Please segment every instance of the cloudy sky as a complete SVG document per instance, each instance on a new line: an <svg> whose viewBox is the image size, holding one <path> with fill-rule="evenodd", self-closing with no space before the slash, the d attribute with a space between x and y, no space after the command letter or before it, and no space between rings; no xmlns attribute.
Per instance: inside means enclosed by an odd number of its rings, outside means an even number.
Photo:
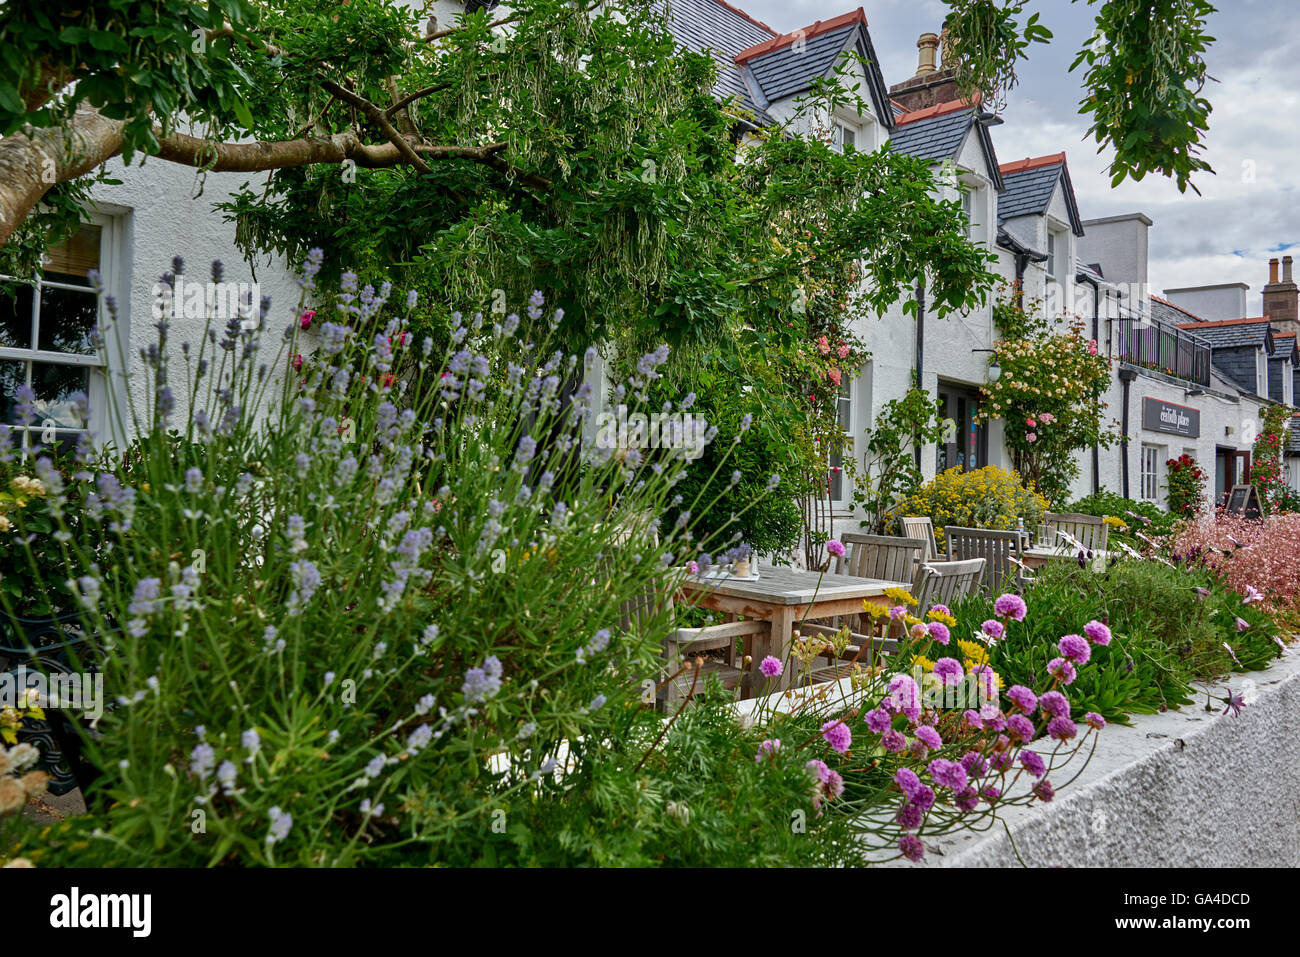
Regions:
<svg viewBox="0 0 1300 957"><path fill-rule="evenodd" d="M1020 72L1021 84L1009 95L1004 124L991 130L1000 162L1065 151L1083 219L1142 210L1155 222L1150 233L1150 279L1153 290L1222 282L1247 282L1249 312L1259 315L1261 290L1267 279L1267 260L1300 242L1300 78L1300 32L1295 29L1293 0L1219 0L1208 31L1217 39L1208 54L1209 73L1219 81L1209 86L1207 95L1214 107L1205 156L1217 175L1202 174L1193 180L1203 195L1180 194L1173 183L1157 176L1111 189L1104 171L1109 159L1083 138L1087 125L1076 109L1081 96L1079 73L1067 70L1082 42L1093 33L1094 13L1086 3L1063 0L1033 0L1031 6L1055 35L1051 45L1035 45ZM946 7L938 0L861 0L888 85L913 75L917 64L916 39L922 32L939 29ZM854 9L856 0L732 0L738 6L778 31L794 30Z"/></svg>

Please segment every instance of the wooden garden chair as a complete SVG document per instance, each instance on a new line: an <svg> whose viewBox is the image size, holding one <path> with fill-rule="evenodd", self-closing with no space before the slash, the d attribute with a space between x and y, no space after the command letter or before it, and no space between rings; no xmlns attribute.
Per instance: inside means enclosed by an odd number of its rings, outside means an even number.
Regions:
<svg viewBox="0 0 1300 957"><path fill-rule="evenodd" d="M1008 582L1021 584L1020 561L1022 540L1020 532L945 526L945 536L950 561L963 561L983 557L987 562L984 575L983 586L986 594L996 595L1001 593Z"/></svg>
<svg viewBox="0 0 1300 957"><path fill-rule="evenodd" d="M1044 517L1044 525L1053 533L1063 532L1077 540L1085 549L1097 552L1106 551L1110 527L1102 518L1080 513L1047 513ZM1049 547L1066 544L1068 540L1054 534L1054 540L1044 543Z"/></svg>
<svg viewBox="0 0 1300 957"><path fill-rule="evenodd" d="M950 605L958 600L979 590L985 576L987 560L981 557L962 561L953 561L930 564L924 562L918 570L912 592L918 603L914 613L921 618L936 604Z"/></svg>
<svg viewBox="0 0 1300 957"><path fill-rule="evenodd" d="M912 538L922 538L926 543L926 549L922 557L922 561L930 562L946 560L938 549L932 520L928 517L902 517L900 521L903 535Z"/></svg>

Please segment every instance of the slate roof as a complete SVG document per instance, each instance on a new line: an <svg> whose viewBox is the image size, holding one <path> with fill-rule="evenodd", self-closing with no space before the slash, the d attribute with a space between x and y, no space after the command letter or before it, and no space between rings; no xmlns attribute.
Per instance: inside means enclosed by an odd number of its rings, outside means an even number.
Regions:
<svg viewBox="0 0 1300 957"><path fill-rule="evenodd" d="M748 67L769 103L808 90L810 78L827 75L850 43L856 31L856 25L847 25L838 29L805 38L802 49L791 43L746 57L743 53L736 59L743 69Z"/></svg>
<svg viewBox="0 0 1300 957"><path fill-rule="evenodd" d="M999 198L999 223L1022 216L1045 214L1058 181L1063 181L1065 200L1071 227L1075 235L1082 236L1084 232L1079 216L1064 152L1049 156L1027 159L1003 165L1001 171L1007 189Z"/></svg>
<svg viewBox="0 0 1300 957"><path fill-rule="evenodd" d="M756 113L760 122L771 123L773 119L762 111L751 95L734 60L738 53L757 44L778 37L775 30L719 0L668 0L669 28L684 47L696 53L710 52L718 66L718 78L713 92L722 98L735 97L744 106Z"/></svg>
<svg viewBox="0 0 1300 957"><path fill-rule="evenodd" d="M1103 282L1105 281L1100 269L1097 264L1086 264L1081 260L1076 258L1076 277L1081 279L1086 277L1088 279L1095 282Z"/></svg>
<svg viewBox="0 0 1300 957"><path fill-rule="evenodd" d="M891 148L895 151L925 159L935 161L954 156L963 143L974 117L974 110L970 105L945 113L909 122L909 114L905 114L898 119L898 127L891 137Z"/></svg>
<svg viewBox="0 0 1300 957"><path fill-rule="evenodd" d="M754 114L759 125L770 125L776 122L766 111L770 103L808 90L812 78L829 74L844 51L855 50L868 60L868 95L879 119L888 129L893 127L895 114L866 26L866 17L862 8L783 35L723 0L666 0L669 28L685 48L697 53L710 53L718 66L718 79L713 92L721 98L732 97Z"/></svg>
<svg viewBox="0 0 1300 957"><path fill-rule="evenodd" d="M1153 316L1171 324L1177 325L1190 322L1200 323L1206 321L1201 317L1163 298L1150 295L1151 311Z"/></svg>
<svg viewBox="0 0 1300 957"><path fill-rule="evenodd" d="M897 118L897 127L890 137L890 150L933 162L956 157L972 128L976 130L994 186L1001 192L1004 185L990 135L987 128L977 123L979 109L964 101L951 101L937 106L903 114Z"/></svg>
<svg viewBox="0 0 1300 957"><path fill-rule="evenodd" d="M1297 363L1298 356L1296 334L1293 332L1284 334L1274 333L1273 336L1275 351L1271 360L1282 361L1289 359L1293 364Z"/></svg>
<svg viewBox="0 0 1300 957"><path fill-rule="evenodd" d="M1263 344L1270 355L1274 350L1274 342L1267 317L1215 321L1185 322L1177 323L1178 328L1188 331L1206 340L1215 348L1257 347Z"/></svg>

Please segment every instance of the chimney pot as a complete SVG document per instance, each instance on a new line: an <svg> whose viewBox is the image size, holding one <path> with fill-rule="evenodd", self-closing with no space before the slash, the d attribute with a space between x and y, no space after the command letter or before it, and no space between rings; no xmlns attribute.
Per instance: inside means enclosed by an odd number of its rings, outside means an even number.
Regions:
<svg viewBox="0 0 1300 957"><path fill-rule="evenodd" d="M1279 279L1278 275L1279 267L1279 261L1276 257L1269 261L1269 284L1276 284Z"/></svg>
<svg viewBox="0 0 1300 957"><path fill-rule="evenodd" d="M940 42L939 36L932 32L922 33L917 42L919 53L919 61L916 76L925 76L937 72L937 53Z"/></svg>
<svg viewBox="0 0 1300 957"><path fill-rule="evenodd" d="M1282 282L1289 283L1293 282L1292 273L1293 257L1289 255L1282 258Z"/></svg>

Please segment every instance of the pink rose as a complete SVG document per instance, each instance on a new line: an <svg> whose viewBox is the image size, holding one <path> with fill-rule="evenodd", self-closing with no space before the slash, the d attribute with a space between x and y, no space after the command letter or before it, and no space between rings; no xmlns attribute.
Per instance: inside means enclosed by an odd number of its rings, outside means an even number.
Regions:
<svg viewBox="0 0 1300 957"><path fill-rule="evenodd" d="M1026 440L1031 444L1035 442L1037 438L1036 433L1031 432L1026 435Z"/></svg>
<svg viewBox="0 0 1300 957"><path fill-rule="evenodd" d="M845 344L841 344L837 350L837 354L840 359L846 358L850 351L849 345Z"/></svg>
<svg viewBox="0 0 1300 957"><path fill-rule="evenodd" d="M821 336L816 343L819 353L824 355L830 352L830 346L826 336Z"/></svg>
<svg viewBox="0 0 1300 957"><path fill-rule="evenodd" d="M1090 355L1096 355L1098 351L1097 343L1095 339L1089 341L1088 347L1088 351Z"/></svg>
<svg viewBox="0 0 1300 957"><path fill-rule="evenodd" d="M1032 428L1036 427L1037 423L1034 417L1029 417L1025 419L1027 427Z"/></svg>
<svg viewBox="0 0 1300 957"><path fill-rule="evenodd" d="M313 310L307 310L300 317L300 325L301 329L306 330L310 327L312 321L317 313Z"/></svg>
<svg viewBox="0 0 1300 957"><path fill-rule="evenodd" d="M828 376L833 384L838 388L840 386L842 379L841 371L837 368L831 368L828 373Z"/></svg>

